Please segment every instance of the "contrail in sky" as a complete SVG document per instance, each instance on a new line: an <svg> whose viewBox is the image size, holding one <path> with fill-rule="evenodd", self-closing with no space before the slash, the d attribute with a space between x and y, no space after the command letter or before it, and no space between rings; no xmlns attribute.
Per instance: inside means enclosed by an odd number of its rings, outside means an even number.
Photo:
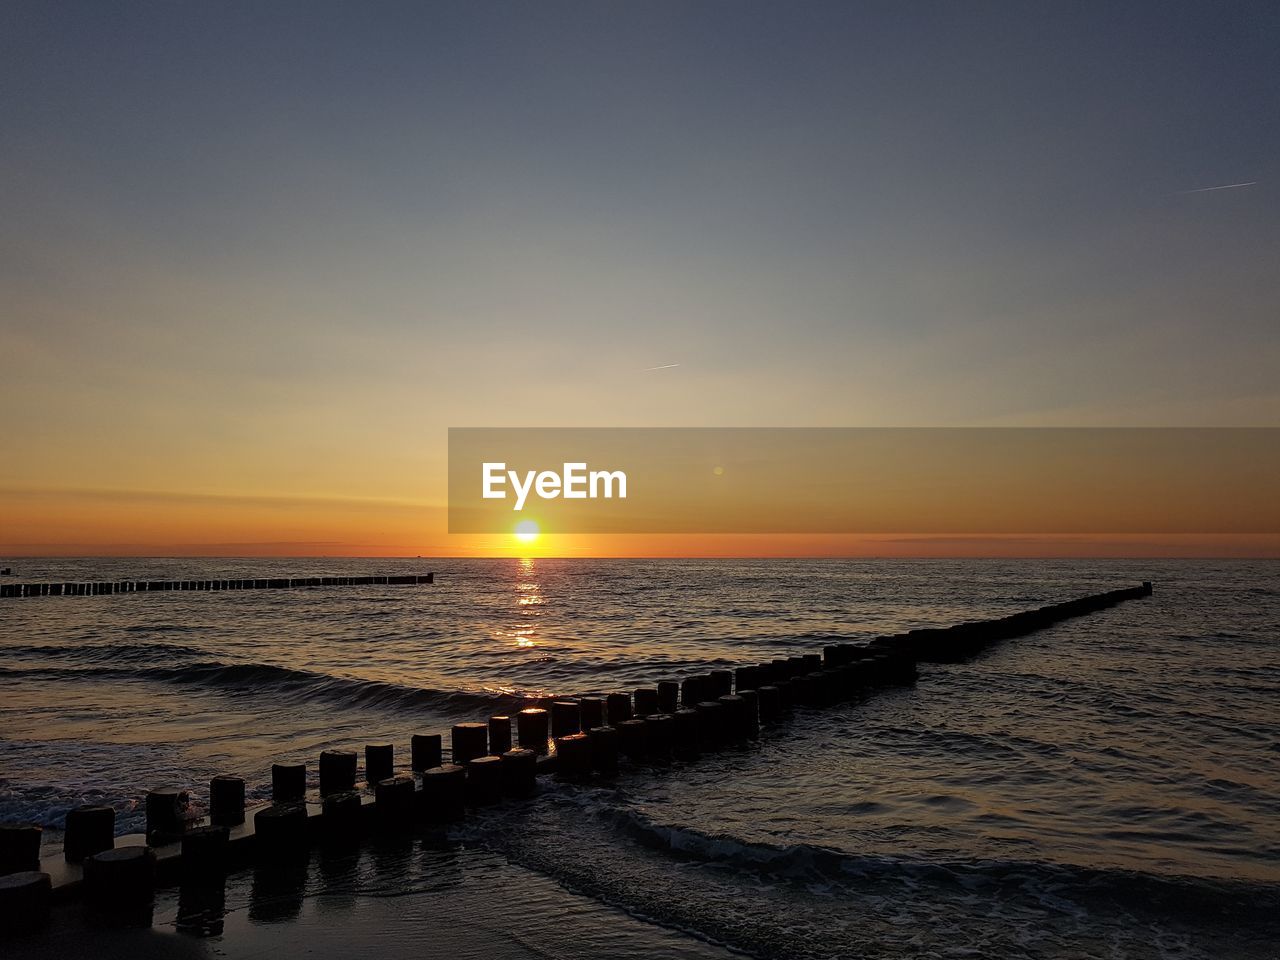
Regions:
<svg viewBox="0 0 1280 960"><path fill-rule="evenodd" d="M1256 181L1243 182L1219 185L1180 191L1176 191L1174 195L1184 195L1239 188L1254 185L1258 182Z"/></svg>
<svg viewBox="0 0 1280 960"><path fill-rule="evenodd" d="M672 363L646 368L644 368L644 372L674 368L680 366L679 363Z"/></svg>

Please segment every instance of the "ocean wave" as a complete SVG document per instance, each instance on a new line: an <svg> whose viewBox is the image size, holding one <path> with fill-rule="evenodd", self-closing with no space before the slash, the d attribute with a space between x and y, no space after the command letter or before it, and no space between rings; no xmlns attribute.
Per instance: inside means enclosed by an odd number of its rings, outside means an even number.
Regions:
<svg viewBox="0 0 1280 960"><path fill-rule="evenodd" d="M829 847L803 843L780 845L747 841L731 835L707 833L687 825L662 825L633 809L594 803L594 816L634 843L684 860L741 871L759 878L838 886L851 890L875 888L894 883L958 895L997 898L1028 897L1061 910L1092 910L1102 905L1170 916L1238 917L1241 922L1257 923L1259 918L1280 917L1280 885L1257 881L1143 873L1123 869L1086 867L1063 863L1001 859L945 861L859 855Z"/></svg>
<svg viewBox="0 0 1280 960"><path fill-rule="evenodd" d="M207 651L188 645L168 643L136 644L124 643L104 643L100 644L22 644L0 647L0 657L8 659L39 658L61 659L78 663L95 664L115 662L139 664L197 658L207 656Z"/></svg>
<svg viewBox="0 0 1280 960"><path fill-rule="evenodd" d="M265 692L275 697L327 701L349 707L369 707L396 711L429 709L467 711L509 709L545 703L544 697L483 691L445 690L412 686L386 681L337 676L270 664L205 661L169 667L146 666L136 667L95 666L87 667L0 667L0 678L66 680L137 680L199 685L231 692Z"/></svg>

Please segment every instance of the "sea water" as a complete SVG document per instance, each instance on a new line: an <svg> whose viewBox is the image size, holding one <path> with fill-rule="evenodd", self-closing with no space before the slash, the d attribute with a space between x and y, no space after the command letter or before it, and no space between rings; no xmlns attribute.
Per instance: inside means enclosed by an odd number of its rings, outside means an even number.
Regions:
<svg viewBox="0 0 1280 960"><path fill-rule="evenodd" d="M120 833L141 828L140 798L151 785L189 785L198 804L212 774L244 775L251 799L268 797L271 762L314 761L322 749L391 739L406 762L408 736L518 708L526 697L632 689L689 673L819 650L830 635L858 638L1003 614L1150 578L1155 595L999 645L967 663L921 666L919 682L837 708L801 710L750 746L584 788L548 782L536 801L481 811L448 835L480 868L530 871L575 898L643 918L653 953L670 953L675 932L754 955L786 957L1015 956L1274 957L1280 940L1280 569L1278 561L1108 560L91 560L11 561L23 581L437 572L435 585L39 598L0 601L0 819L43 821L51 844L69 806L102 801L116 806ZM410 855L382 862L378 886L409 894L424 880Z"/></svg>

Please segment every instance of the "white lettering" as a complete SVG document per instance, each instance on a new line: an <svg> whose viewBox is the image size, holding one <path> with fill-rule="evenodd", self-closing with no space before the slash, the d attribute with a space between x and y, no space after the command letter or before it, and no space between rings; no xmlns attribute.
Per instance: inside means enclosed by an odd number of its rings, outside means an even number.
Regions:
<svg viewBox="0 0 1280 960"><path fill-rule="evenodd" d="M513 487L516 491L517 497L514 509L516 511L522 511L526 499L534 483L535 471L528 471L525 478L525 483L521 485L519 477L516 471L508 471Z"/></svg>
<svg viewBox="0 0 1280 960"><path fill-rule="evenodd" d="M506 479L505 472L506 464L502 462L486 462L482 464L483 476L483 490L482 497L486 499L505 499L505 491L495 489L495 485L503 485Z"/></svg>
<svg viewBox="0 0 1280 960"><path fill-rule="evenodd" d="M565 499L583 499L587 498L586 479L586 464L582 462L566 462L563 466L563 495Z"/></svg>
<svg viewBox="0 0 1280 960"><path fill-rule="evenodd" d="M551 470L521 472L506 469L506 462L483 462L482 467L482 498L487 499L506 499L508 482L515 494L513 510L522 511L531 493L536 493L540 499L555 499L562 496L567 499L627 498L627 479L624 471L588 471L586 462L565 462L561 473Z"/></svg>
<svg viewBox="0 0 1280 960"><path fill-rule="evenodd" d="M619 488L618 497L624 500L627 496L626 489L626 474L622 471L591 471L590 476L590 495L593 499L601 496L597 492L597 481L603 481L604 485L603 498L613 498L613 483L617 481Z"/></svg>

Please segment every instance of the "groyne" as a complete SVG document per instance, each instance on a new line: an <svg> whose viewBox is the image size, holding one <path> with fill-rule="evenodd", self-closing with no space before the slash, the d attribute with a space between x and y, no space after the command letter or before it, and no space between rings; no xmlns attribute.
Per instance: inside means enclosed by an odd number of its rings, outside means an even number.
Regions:
<svg viewBox="0 0 1280 960"><path fill-rule="evenodd" d="M331 748L318 756L318 789L310 790L306 764L276 764L272 769L272 802L246 808L244 779L232 775L216 776L208 786L206 805L194 804L190 788L165 786L146 793L146 833L115 837L113 808L102 805L77 807L67 813L62 852L40 856L41 826L33 824L0 824L0 934L14 934L43 926L55 901L83 896L87 909L104 913L115 922L148 923L156 885L178 885L188 904L219 904L226 872L239 866L296 863L313 845L353 847L370 833L402 833L461 821L469 810L533 797L540 777L554 776L573 785L634 774L676 761L692 762L704 754L742 747L763 736L783 736L796 711L857 701L887 687L914 683L920 664L961 661L999 643L1153 593L1151 583L1109 591L996 618L854 641L837 638L816 651L661 681L630 691L533 701L518 712L459 722L446 733L421 732L407 746L371 741L361 751Z"/></svg>
<svg viewBox="0 0 1280 960"><path fill-rule="evenodd" d="M45 582L4 584L0 585L0 598L24 598L58 596L94 596L135 593L280 589L318 587L385 585L417 585L434 583L434 572L420 575L293 577L180 580L131 580L80 582Z"/></svg>

